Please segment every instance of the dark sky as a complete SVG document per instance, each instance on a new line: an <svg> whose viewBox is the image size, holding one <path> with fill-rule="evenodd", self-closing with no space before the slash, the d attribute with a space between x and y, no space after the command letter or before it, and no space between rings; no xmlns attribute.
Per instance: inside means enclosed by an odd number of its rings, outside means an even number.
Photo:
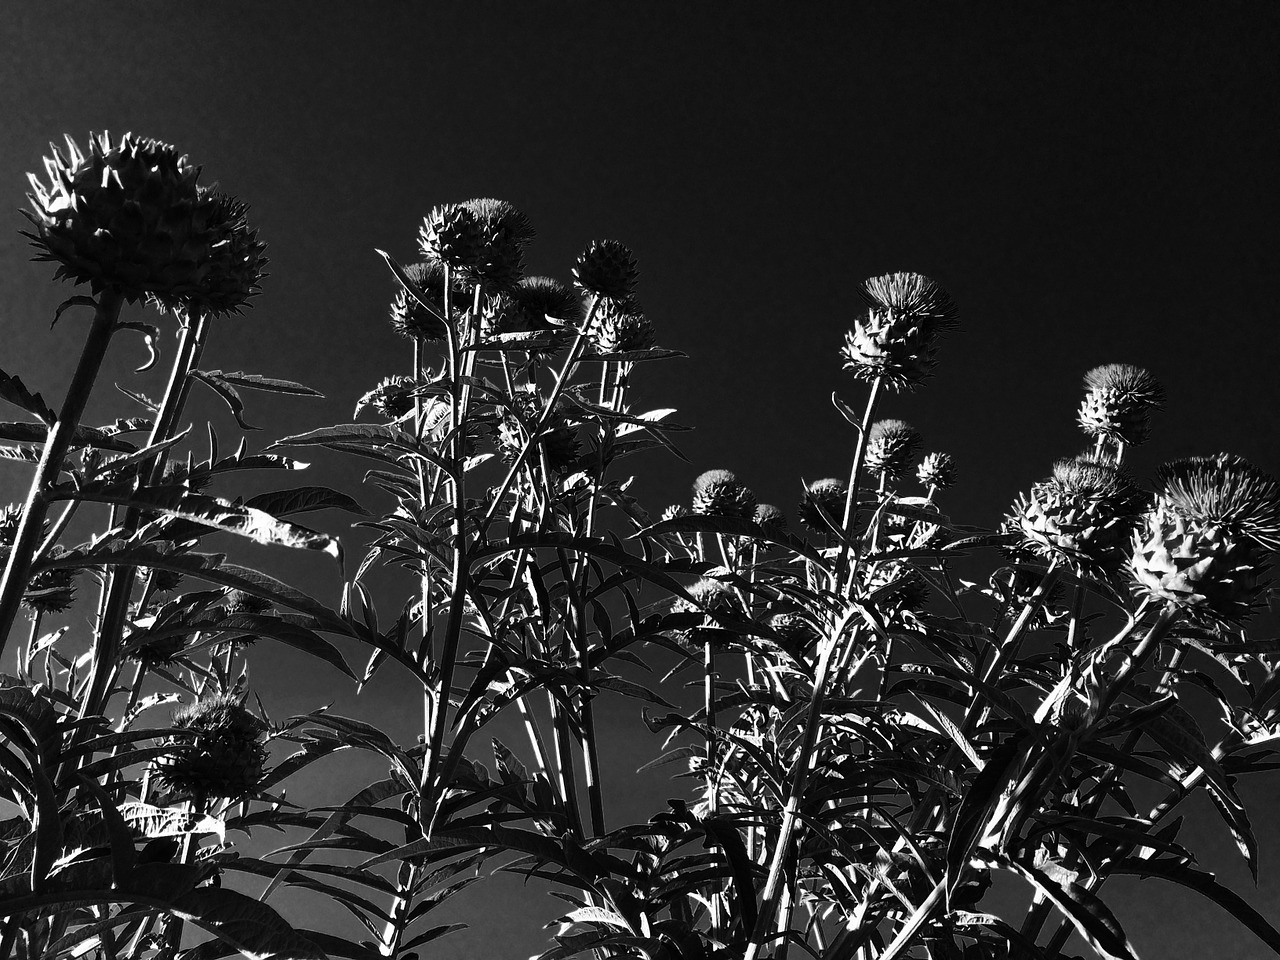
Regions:
<svg viewBox="0 0 1280 960"><path fill-rule="evenodd" d="M1073 420L1082 373L1101 362L1145 364L1167 385L1171 400L1133 464L1143 474L1171 457L1229 449L1279 473L1276 261L1280 6L1273 3L980 4L548 3L74 3L8 2L0 29L0 196L11 213L0 235L0 366L54 397L66 383L83 329L72 316L50 333L51 309L71 291L50 284L48 266L29 263L17 208L51 138L130 130L177 144L251 207L274 262L258 307L216 332L205 365L299 379L326 390L328 401L257 403L265 438L348 419L354 399L385 374L404 371L405 349L383 320L392 285L373 248L411 259L418 222L433 204L484 195L512 200L539 228L530 268L563 278L586 240L609 236L631 244L644 272L639 296L663 344L691 357L641 371L637 403L678 408L692 465L657 458L639 464L639 488L653 509L683 497L701 469L732 468L765 499L792 508L801 482L844 470L851 437L827 400L833 388L860 404L863 390L839 370L838 351L864 277L903 268L934 276L960 301L965 328L945 343L937 378L922 392L885 405L957 457L965 480L946 505L963 522L993 524L1015 494L1083 444ZM1146 955L1263 956L1261 946L1214 911L1149 883L1127 889L1120 916ZM479 929L447 942L437 956L525 957L537 949L552 906L504 881L502 911L463 910ZM398 707L393 687L353 705L329 676L297 678L305 663L269 652L258 679L281 716L336 696L344 709L369 711L411 736L417 707ZM103 418L132 412L109 387L142 358L141 347L121 340L94 400ZM1280 835L1265 836L1262 886L1249 898L1280 922ZM1238 884L1245 875L1222 851L1223 831L1213 822L1197 833L1211 852L1207 864ZM1263 823L1280 806L1275 779L1246 791ZM638 818L680 787L650 783L631 791ZM333 574L308 557L301 564L314 589L337 601ZM0 495L17 500L26 484L21 468L0 466ZM313 482L356 483L358 472L318 461ZM634 759L627 745L610 766L620 792ZM231 419L209 406L223 434L233 434ZM616 717L619 732L635 724L629 705Z"/></svg>

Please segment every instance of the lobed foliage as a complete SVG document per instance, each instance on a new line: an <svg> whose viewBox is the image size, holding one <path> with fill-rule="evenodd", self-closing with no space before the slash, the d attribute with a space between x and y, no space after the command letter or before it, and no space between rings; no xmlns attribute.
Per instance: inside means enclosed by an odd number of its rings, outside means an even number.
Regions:
<svg viewBox="0 0 1280 960"><path fill-rule="evenodd" d="M727 469L702 473L689 499L654 518L631 496L623 462L635 454L679 455L671 409L633 410L629 383L642 364L670 359L637 301L637 261L619 241L593 241L568 272L573 284L523 274L532 223L508 203L484 198L432 209L418 234L421 262L403 266L381 253L397 283L390 326L406 339L406 365L362 396L352 421L285 438L265 449L189 446L182 416L193 383L213 389L246 428L244 390L315 396L301 383L200 367L204 346L256 292L267 260L241 204L199 185L199 168L155 140L102 138L52 154L32 197L32 241L64 278L91 286L61 306L93 309L82 360L58 412L15 376L0 372L0 396L29 419L0 425L5 457L34 465L29 497L0 516L5 575L0 590L0 782L3 786L0 960L16 957L415 957L456 928L435 911L497 868L541 882L563 902L544 960L586 955L674 960L726 958L1061 958L1073 931L1099 957L1135 956L1102 888L1113 875L1155 877L1205 894L1279 953L1280 931L1204 870L1180 840L1182 799L1204 790L1257 878L1257 843L1235 781L1275 766L1280 699L1274 643L1248 633L1280 531L1280 485L1248 462L1225 454L1166 464L1149 490L1126 472L1127 449L1144 440L1165 392L1144 369L1116 363L1088 372L1078 420L1093 444L1018 498L998 531L961 525L942 509L958 466L901 419L875 419L887 392L919 387L961 314L937 283L907 272L868 279L841 356L868 391L860 410L832 397L851 434L849 475L808 483L795 510L800 530ZM295 646L360 688L388 669L410 676L422 694L422 736L403 744L364 719L326 711L272 720L250 678L255 641ZM597 698L633 697L667 746L647 766L672 768L689 792L643 823L616 824L601 779ZM97 427L82 421L103 353L124 328L175 346L168 390L157 403L132 390L140 416ZM328 554L343 565L345 588L334 606L208 548L219 535ZM232 486L242 470L292 474L307 447L358 458L369 467L362 496L305 484L240 498ZM375 754L388 772L349 797L285 795L291 777L351 750ZM290 886L325 898L368 933L294 927L269 902ZM1018 916L997 910L986 895L998 871L1022 878L1035 893ZM376 603L369 580L382 567L407 571L412 594L394 611ZM347 546L296 519L324 509L360 517ZM84 504L109 504L109 524L83 543L66 535ZM693 674L700 696L695 710L672 706L673 678ZM125 304L162 307L167 329L119 318ZM518 716L525 742L482 741L503 715ZM266 854L244 842L275 831L290 841ZM1192 708L1190 690L1213 699L1217 718ZM637 682L659 662L675 662L671 676ZM70 607L80 615L46 633Z"/></svg>

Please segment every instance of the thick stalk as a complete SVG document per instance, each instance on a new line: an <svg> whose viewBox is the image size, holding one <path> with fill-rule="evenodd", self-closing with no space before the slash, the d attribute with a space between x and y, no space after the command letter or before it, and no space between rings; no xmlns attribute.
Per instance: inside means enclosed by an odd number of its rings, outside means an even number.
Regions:
<svg viewBox="0 0 1280 960"><path fill-rule="evenodd" d="M809 774L814 762L813 750L820 731L825 690L836 650L848 623L847 617L837 628L821 652L814 683L814 691L792 775L792 781L782 817L778 840L772 855L765 888L761 897L761 909L743 960L757 960L772 927L778 904L778 893L790 852L792 837L795 829L799 804L807 784ZM857 643L856 631L850 643Z"/></svg>
<svg viewBox="0 0 1280 960"><path fill-rule="evenodd" d="M865 456L867 435L874 415L883 381L881 377L877 377L872 382L855 448L854 460L852 464L841 527L843 534L839 557L835 567L834 584L838 589L843 582L850 548L854 542L853 529L856 521L858 492ZM858 549L854 544L854 554L850 565L856 565Z"/></svg>
<svg viewBox="0 0 1280 960"><path fill-rule="evenodd" d="M99 295L92 324L56 422L50 430L31 485L0 585L0 654L14 623L29 579L32 558L43 536L43 528L48 508L48 491L57 479L75 431L78 427L114 331L122 303L120 294L109 287Z"/></svg>

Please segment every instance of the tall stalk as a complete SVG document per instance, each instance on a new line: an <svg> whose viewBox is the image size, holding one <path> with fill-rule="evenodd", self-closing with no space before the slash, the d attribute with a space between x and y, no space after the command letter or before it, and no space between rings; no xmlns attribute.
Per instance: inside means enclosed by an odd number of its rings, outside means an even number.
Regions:
<svg viewBox="0 0 1280 960"><path fill-rule="evenodd" d="M857 566L858 550L854 535L857 512L858 491L864 465L867 437L874 416L883 382L883 377L877 376L872 381L855 447L841 526L842 536L839 555L835 568L833 586L840 591L848 573L851 587L853 569ZM849 556L851 548L854 556Z"/></svg>
<svg viewBox="0 0 1280 960"><path fill-rule="evenodd" d="M55 424L51 427L31 485L0 585L0 654L13 627L29 578L32 559L42 539L44 522L47 515L49 489L56 482L75 431L78 427L116 326L123 299L116 289L108 287L98 295L92 323Z"/></svg>

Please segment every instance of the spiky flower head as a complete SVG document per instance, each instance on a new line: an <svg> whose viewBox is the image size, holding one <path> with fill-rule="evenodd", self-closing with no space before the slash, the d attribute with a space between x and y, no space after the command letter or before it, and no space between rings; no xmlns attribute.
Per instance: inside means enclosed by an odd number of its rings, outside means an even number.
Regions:
<svg viewBox="0 0 1280 960"><path fill-rule="evenodd" d="M561 401L556 407L538 437L535 455L539 463L544 456L548 469L558 473L565 472L577 464L581 451L578 424L571 416L571 406ZM499 425L497 433L498 453L505 462L513 462L523 447L527 429L536 423L540 415L540 399L533 393L517 393L515 397L516 406L524 419L524 425L515 414L508 414Z"/></svg>
<svg viewBox="0 0 1280 960"><path fill-rule="evenodd" d="M628 246L616 240L595 240L590 242L585 250L578 258L572 272L577 286L589 294L624 302L630 301L633 297L638 280L638 268L636 259Z"/></svg>
<svg viewBox="0 0 1280 960"><path fill-rule="evenodd" d="M940 286L927 278L915 273L895 273L871 278L865 282L860 292L868 305L868 312L857 319L847 333L844 348L845 367L864 380L881 380L889 387L899 392L915 388L927 378L936 362L936 341L940 333L957 325L957 306Z"/></svg>
<svg viewBox="0 0 1280 960"><path fill-rule="evenodd" d="M691 630L678 632L678 638L687 642L700 642L705 641L724 631L716 618L742 618L741 605L735 592L721 582L707 578L702 578L686 588L690 598L680 598L672 607L674 613L692 613L701 612L705 614L702 625Z"/></svg>
<svg viewBox="0 0 1280 960"><path fill-rule="evenodd" d="M176 797L241 799L254 794L262 780L267 753L262 741L266 732L265 725L245 708L237 697L227 694L216 694L179 709L173 716L173 727L188 732L187 736L171 739L172 752L156 760L155 771L162 786Z"/></svg>
<svg viewBox="0 0 1280 960"><path fill-rule="evenodd" d="M796 510L802 525L813 531L826 534L841 527L848 488L847 482L837 478L825 478L807 484Z"/></svg>
<svg viewBox="0 0 1280 960"><path fill-rule="evenodd" d="M224 594L223 607L228 616L243 615L259 615L269 612L273 607L273 601L239 589L230 589Z"/></svg>
<svg viewBox="0 0 1280 960"><path fill-rule="evenodd" d="M1280 482L1248 461L1230 454L1174 460L1158 471L1155 496L1134 541L1131 565L1138 590L1180 606L1194 618L1208 622L1234 623L1243 619L1268 595L1263 579L1271 553L1280 548Z"/></svg>
<svg viewBox="0 0 1280 960"><path fill-rule="evenodd" d="M223 316L240 312L257 295L269 261L265 254L266 245L258 239L258 231L250 227L248 220L248 206L233 196L216 190L201 188L197 220L202 216L213 235L208 260L200 264L201 278L196 290L186 296L181 304L167 303L160 295L155 298L162 307L173 308L182 306L214 316Z"/></svg>
<svg viewBox="0 0 1280 960"><path fill-rule="evenodd" d="M1050 478L1033 486L1030 493L1017 499L1007 523L1008 528L1021 534L1021 548L1049 560L1059 560L1078 573L1098 574L1108 571L1120 560L1145 503L1145 496L1131 476L1114 464L1087 456L1057 461Z"/></svg>
<svg viewBox="0 0 1280 960"><path fill-rule="evenodd" d="M126 659L141 664L146 668L169 665L177 661L185 649L188 636L180 633L162 633L155 636L142 638L141 642L129 642L123 652Z"/></svg>
<svg viewBox="0 0 1280 960"><path fill-rule="evenodd" d="M788 524L785 513L775 505L769 504L758 504L755 509L753 518L758 526L773 534L780 534L786 532Z"/></svg>
<svg viewBox="0 0 1280 960"><path fill-rule="evenodd" d="M1149 417L1151 412L1163 406L1166 398L1164 388L1146 369L1129 364L1108 364L1091 369L1084 377L1085 395L1078 413L1079 424L1090 437L1103 437L1113 442L1137 445L1148 439L1150 430Z"/></svg>
<svg viewBox="0 0 1280 960"><path fill-rule="evenodd" d="M702 473L694 482L692 488L691 509L692 513L713 516L748 518L753 516L757 503L755 495L730 470L714 469Z"/></svg>
<svg viewBox="0 0 1280 960"><path fill-rule="evenodd" d="M942 452L933 452L926 455L922 460L917 469L917 476L921 484L927 488L938 489L947 489L955 485L957 481L957 471L954 458L949 454Z"/></svg>
<svg viewBox="0 0 1280 960"><path fill-rule="evenodd" d="M57 277L88 284L94 292L114 287L129 303L152 297L163 303L176 304L194 300L221 311L237 308L252 293L263 259L255 236L241 229L243 208L202 193L197 183L200 170L168 144L127 134L115 141L107 133L90 137L87 154L68 136L65 152L55 147L45 161L46 182L30 174L32 210L25 212L35 231L26 235L40 252L36 259L59 262ZM215 251L217 244L231 244L225 250Z"/></svg>
<svg viewBox="0 0 1280 960"><path fill-rule="evenodd" d="M599 351L606 354L648 349L654 342L654 330L652 324L643 313L631 305L618 303L614 301L603 301L604 307L598 311L598 317L591 330L591 339Z"/></svg>
<svg viewBox="0 0 1280 960"><path fill-rule="evenodd" d="M898 272L869 278L864 283L860 292L869 305L891 311L900 318L909 318L931 328L934 332L955 328L960 320L958 307L948 293L934 281L920 274L909 272Z"/></svg>
<svg viewBox="0 0 1280 960"><path fill-rule="evenodd" d="M535 234L527 217L506 201L482 198L461 203L438 205L424 219L419 231L419 246L425 258L448 265L469 281L504 286L515 285L523 272L525 247Z"/></svg>
<svg viewBox="0 0 1280 960"><path fill-rule="evenodd" d="M138 567L139 578L145 581L149 580L152 590L157 593L167 593L176 590L181 584L183 578L181 573L165 569L150 567Z"/></svg>
<svg viewBox="0 0 1280 960"><path fill-rule="evenodd" d="M22 604L29 609L41 614L61 613L71 607L75 597L75 576L73 570L64 568L51 568L35 573L30 579L22 598ZM55 557L63 551L55 547L50 556Z"/></svg>
<svg viewBox="0 0 1280 960"><path fill-rule="evenodd" d="M361 397L356 404L355 415L358 416L367 406L389 421L396 421L410 414L414 409L414 392L416 384L413 378L401 375L393 375L384 379L376 386Z"/></svg>
<svg viewBox="0 0 1280 960"><path fill-rule="evenodd" d="M446 314L445 303L445 269L440 261L429 260L405 266L405 274L419 290L426 305L421 302L402 285L398 285L390 307L390 319L393 329L402 336L432 342L443 341L447 336L447 329L443 319ZM451 281L451 311L455 304L467 305L466 287L456 279Z"/></svg>
<svg viewBox="0 0 1280 960"><path fill-rule="evenodd" d="M921 434L913 427L904 421L896 419L888 419L875 422L868 432L864 457L866 467L872 475L883 476L894 481L904 475L922 440Z"/></svg>

